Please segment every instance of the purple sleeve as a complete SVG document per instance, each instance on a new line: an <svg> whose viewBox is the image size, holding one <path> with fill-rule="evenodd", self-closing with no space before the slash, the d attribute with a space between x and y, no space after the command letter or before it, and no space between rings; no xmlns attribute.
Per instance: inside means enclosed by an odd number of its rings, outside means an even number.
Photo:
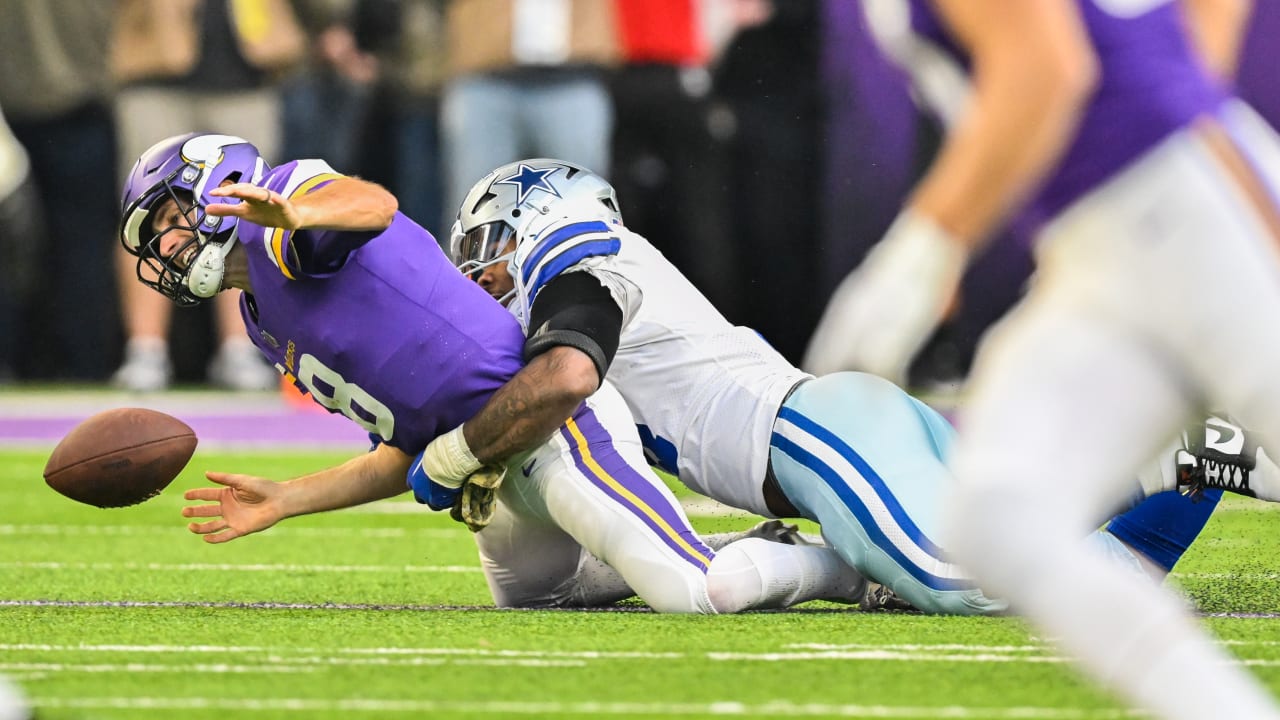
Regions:
<svg viewBox="0 0 1280 720"><path fill-rule="evenodd" d="M340 269L351 253L378 235L378 231L361 231L357 232L314 229L292 231L279 228L267 228L265 241L277 264L289 279L300 277L325 277ZM263 179L264 186L290 199L296 199L324 186L343 176L320 160L290 161L274 169Z"/></svg>

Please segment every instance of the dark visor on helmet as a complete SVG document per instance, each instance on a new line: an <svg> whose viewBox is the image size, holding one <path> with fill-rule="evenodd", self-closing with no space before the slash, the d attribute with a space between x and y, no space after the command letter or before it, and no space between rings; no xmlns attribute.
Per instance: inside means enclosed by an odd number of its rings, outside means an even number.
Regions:
<svg viewBox="0 0 1280 720"><path fill-rule="evenodd" d="M513 237L515 232L513 228L504 222L492 222L477 227L466 233L463 238L460 249L461 261L473 267L487 265L506 253L506 246Z"/></svg>

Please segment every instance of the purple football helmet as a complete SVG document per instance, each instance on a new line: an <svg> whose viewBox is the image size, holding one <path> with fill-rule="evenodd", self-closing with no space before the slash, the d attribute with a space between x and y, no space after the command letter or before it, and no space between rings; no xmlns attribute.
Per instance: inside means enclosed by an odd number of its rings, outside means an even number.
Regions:
<svg viewBox="0 0 1280 720"><path fill-rule="evenodd" d="M206 215L205 208L214 203L238 203L239 199L209 196L209 191L227 182L259 182L268 168L255 146L240 137L214 134L192 133L165 139L152 146L136 162L126 181L123 194L120 239L127 252L138 258L137 273L140 281L182 306L194 305L214 295L221 289L225 256L237 240L237 218ZM175 201L184 221L163 228L154 226L153 215L169 198ZM174 231L191 234L189 238L166 256L161 254L163 236Z"/></svg>

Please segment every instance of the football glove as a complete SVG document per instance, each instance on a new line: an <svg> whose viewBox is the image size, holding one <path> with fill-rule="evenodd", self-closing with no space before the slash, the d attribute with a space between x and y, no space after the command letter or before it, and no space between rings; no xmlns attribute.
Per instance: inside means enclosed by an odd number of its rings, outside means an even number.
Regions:
<svg viewBox="0 0 1280 720"><path fill-rule="evenodd" d="M436 482L427 472L424 468L423 458L420 453L411 467L407 476L407 485L413 492L415 500L419 503L428 505L431 509L437 511L451 508L456 504L462 493L462 488L458 486L452 486Z"/></svg>
<svg viewBox="0 0 1280 720"><path fill-rule="evenodd" d="M488 525L492 518L496 505L497 493L505 477L506 467L498 468L487 466L468 477L461 490L461 495L451 509L451 517L456 521L466 524L471 531L478 532Z"/></svg>
<svg viewBox="0 0 1280 720"><path fill-rule="evenodd" d="M464 482L468 477L482 468L482 464L471 451L464 436L462 424L452 430L432 440L417 457L408 477L409 486L414 490L416 500L438 510L452 507Z"/></svg>
<svg viewBox="0 0 1280 720"><path fill-rule="evenodd" d="M908 209L902 213L860 266L838 286L809 345L803 367L816 376L842 370L862 370L903 384L910 363L936 328L957 293L968 258L968 249L926 216Z"/></svg>

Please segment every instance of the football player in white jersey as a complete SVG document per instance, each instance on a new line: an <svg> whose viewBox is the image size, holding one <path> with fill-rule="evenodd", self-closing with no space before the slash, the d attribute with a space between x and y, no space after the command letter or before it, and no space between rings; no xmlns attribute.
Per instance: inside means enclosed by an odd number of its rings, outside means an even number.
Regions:
<svg viewBox="0 0 1280 720"><path fill-rule="evenodd" d="M958 492L947 501L949 544L979 579L1058 641L1094 675L1152 713L1169 718L1279 718L1274 699L1199 628L1176 598L1106 562L1077 541L1081 532L1111 511L1127 491L1124 478L1186 420L1207 408L1224 408L1256 433L1273 459L1280 447L1280 137L1210 73L1187 33L1187 9L1173 0L910 0L905 17L918 46L968 82L968 91L937 157L891 230L835 295L810 349L809 367L900 374L952 298L967 258L1015 211L1042 221L1036 239L1037 277L1020 305L986 337L975 360L952 462ZM1249 493L1275 500L1274 476L1255 472L1244 484ZM1210 483L1238 488L1236 477L1206 477Z"/></svg>
<svg viewBox="0 0 1280 720"><path fill-rule="evenodd" d="M536 158L500 167L469 192L450 240L453 261L515 314L527 330L526 359L536 359L553 348L571 348L561 380L548 375L548 382L588 390L606 376L628 402L651 460L693 489L723 503L769 517L803 517L818 522L827 541L850 565L924 612L951 614L1002 613L1007 604L984 594L938 545L939 499L951 484L945 461L954 431L944 418L891 383L869 374L842 373L816 378L792 366L751 329L732 326L648 241L624 227L613 188L597 174L567 162ZM1138 569L1166 572L1202 527L1208 513L1176 507L1153 518L1139 506L1122 541L1107 531L1092 536L1098 545ZM461 427L428 447L421 463L426 476L458 482L466 468L453 470L445 441L464 443ZM753 545L772 556L742 557L742 567L768 568L786 560L767 544ZM465 424L499 433L502 425L484 411ZM1172 450L1162 474L1174 475Z"/></svg>

